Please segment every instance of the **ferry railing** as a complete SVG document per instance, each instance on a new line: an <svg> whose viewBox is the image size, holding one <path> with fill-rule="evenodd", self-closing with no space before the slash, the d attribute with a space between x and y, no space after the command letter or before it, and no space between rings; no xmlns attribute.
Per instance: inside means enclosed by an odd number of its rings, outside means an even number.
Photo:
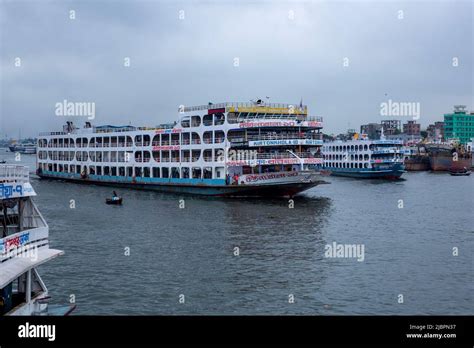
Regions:
<svg viewBox="0 0 474 348"><path fill-rule="evenodd" d="M311 135L295 133L293 134L287 134L267 135L263 135L247 136L247 140L251 141L270 140L286 140L301 139L318 140L322 140L322 136Z"/></svg>
<svg viewBox="0 0 474 348"><path fill-rule="evenodd" d="M380 158L378 159L373 159L368 162L372 163L376 163L374 164L381 163L399 163L404 162L404 159L402 158Z"/></svg>
<svg viewBox="0 0 474 348"><path fill-rule="evenodd" d="M289 158L293 158L296 156L294 156L288 152L282 152L280 153L257 153L257 159L274 159ZM298 152L295 153L298 157L303 158L318 158L322 157L318 154L313 155L313 154L305 152L304 153Z"/></svg>
<svg viewBox="0 0 474 348"><path fill-rule="evenodd" d="M29 171L28 167L16 165L0 165L0 181L7 182L11 181L20 182L29 182Z"/></svg>
<svg viewBox="0 0 474 348"><path fill-rule="evenodd" d="M300 108L299 103L292 104L282 103L265 103L258 104L254 102L223 102L221 103L211 104L195 106L184 107L184 112L197 111L201 110L216 109L220 109L228 107L246 107L250 108L254 107L271 108L291 108L289 107ZM303 105L303 109L306 109L308 107L305 105Z"/></svg>
<svg viewBox="0 0 474 348"><path fill-rule="evenodd" d="M305 119L308 121L317 122L323 122L323 117L319 116L309 116Z"/></svg>
<svg viewBox="0 0 474 348"><path fill-rule="evenodd" d="M63 132L40 132L39 135L41 136L58 135L66 135L69 133Z"/></svg>

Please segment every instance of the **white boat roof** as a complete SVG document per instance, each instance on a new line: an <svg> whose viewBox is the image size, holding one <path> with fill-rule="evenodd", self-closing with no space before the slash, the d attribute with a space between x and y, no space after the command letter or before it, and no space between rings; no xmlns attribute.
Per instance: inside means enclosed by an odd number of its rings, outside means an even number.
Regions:
<svg viewBox="0 0 474 348"><path fill-rule="evenodd" d="M52 259L64 254L64 252L60 250L45 248L39 248L37 251L37 256L36 260L32 260L32 258L28 257L24 257L18 256L11 259L0 264L0 289L4 287L15 279L19 276L27 271L40 265Z"/></svg>
<svg viewBox="0 0 474 348"><path fill-rule="evenodd" d="M33 188L29 182L29 171L28 167L24 166L14 165L6 165L2 164L0 167L0 200L14 198L37 196Z"/></svg>

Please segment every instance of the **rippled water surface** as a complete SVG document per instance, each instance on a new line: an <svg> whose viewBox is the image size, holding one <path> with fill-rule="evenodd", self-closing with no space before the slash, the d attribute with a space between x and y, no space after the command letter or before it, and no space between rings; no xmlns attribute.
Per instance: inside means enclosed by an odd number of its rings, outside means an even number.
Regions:
<svg viewBox="0 0 474 348"><path fill-rule="evenodd" d="M67 302L71 294L75 294L77 306L76 314L417 314L474 314L472 265L474 226L474 177L451 177L446 173L406 173L404 181L389 182L331 177L327 179L331 184L317 187L296 198L292 210L285 199L232 199L192 197L131 190L118 190L125 200L122 207L104 205L104 199L111 195L111 188L34 179L32 183L38 194L35 200L50 226L51 246L65 251L65 255L41 267L40 272L56 303ZM325 245L333 243L364 244L365 256L363 263L354 259L328 258L324 257ZM21 161L34 167L34 157L24 155ZM180 198L185 199L185 209L178 208ZM11 155L1 150L0 157L11 159ZM185 295L185 304L178 303L180 293ZM404 304L397 303L399 293L403 294ZM459 256L453 256L453 247L459 248ZM75 201L76 209L70 209L70 199ZM289 303L289 294L294 294L295 302ZM130 256L124 256L126 247L130 247ZM239 247L240 255L234 256L235 247Z"/></svg>

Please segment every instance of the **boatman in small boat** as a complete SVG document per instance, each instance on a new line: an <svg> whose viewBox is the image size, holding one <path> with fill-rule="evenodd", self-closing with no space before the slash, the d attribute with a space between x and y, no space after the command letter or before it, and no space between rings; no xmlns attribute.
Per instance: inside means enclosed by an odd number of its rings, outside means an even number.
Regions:
<svg viewBox="0 0 474 348"><path fill-rule="evenodd" d="M119 198L115 190L113 192L112 200L115 201L119 200Z"/></svg>

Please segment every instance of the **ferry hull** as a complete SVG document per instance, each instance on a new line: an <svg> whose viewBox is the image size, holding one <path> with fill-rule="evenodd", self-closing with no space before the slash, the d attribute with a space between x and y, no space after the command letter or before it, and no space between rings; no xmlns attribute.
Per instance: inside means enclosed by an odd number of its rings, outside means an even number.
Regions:
<svg viewBox="0 0 474 348"><path fill-rule="evenodd" d="M83 184L94 184L106 186L127 188L145 190L149 190L168 193L200 195L205 196L236 197L283 197L287 196L291 197L318 185L328 183L321 180L313 180L309 182L304 182L280 183L260 185L204 185L169 184L117 182L110 181L76 178L44 173L36 173L40 178L45 179L61 180Z"/></svg>
<svg viewBox="0 0 474 348"><path fill-rule="evenodd" d="M331 171L331 175L364 179L380 179L395 180L399 179L406 171L403 165L397 164L399 165L394 165L389 169L379 170L381 169L368 169L364 170L354 169L332 168L326 168Z"/></svg>
<svg viewBox="0 0 474 348"><path fill-rule="evenodd" d="M342 171L331 171L331 175L336 176L356 178L363 179L380 179L395 180L399 179L405 171L374 171L373 172L369 171L362 172Z"/></svg>

